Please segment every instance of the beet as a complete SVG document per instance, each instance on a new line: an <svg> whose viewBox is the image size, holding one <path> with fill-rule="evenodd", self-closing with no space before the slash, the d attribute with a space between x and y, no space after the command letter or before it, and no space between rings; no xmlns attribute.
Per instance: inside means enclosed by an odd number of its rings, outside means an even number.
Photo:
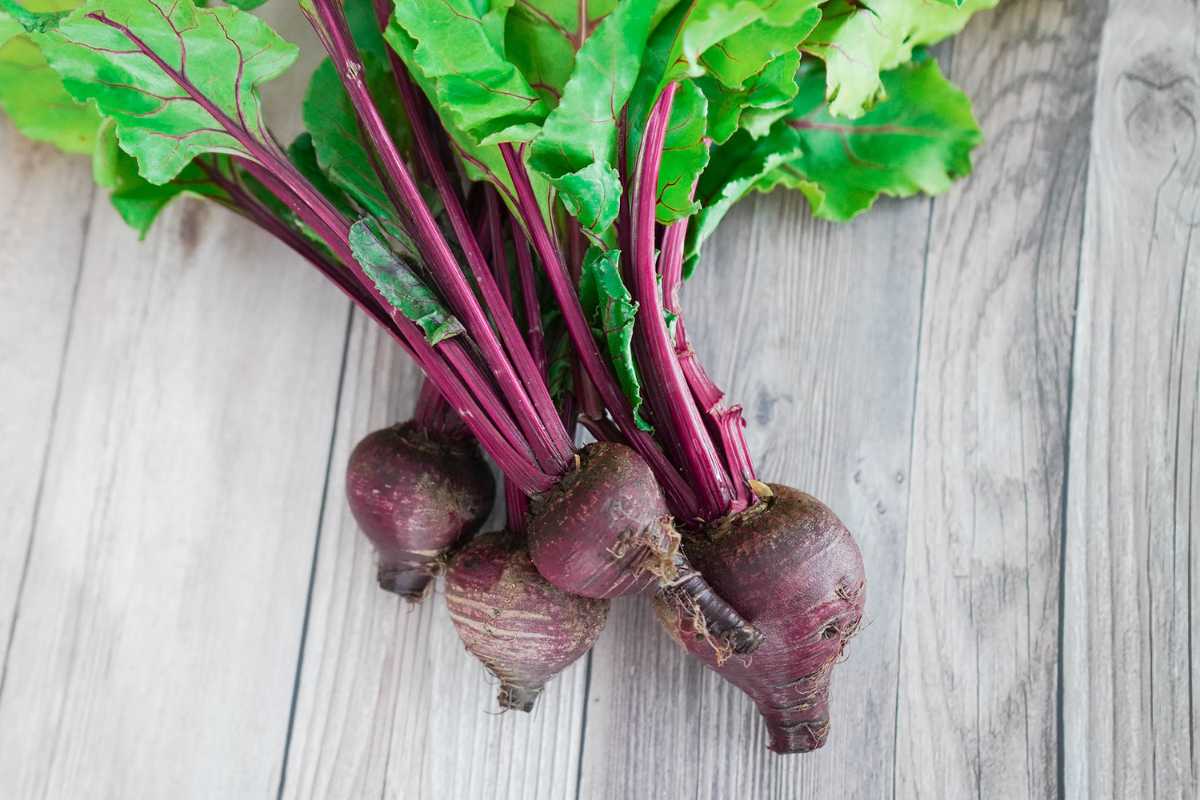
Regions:
<svg viewBox="0 0 1200 800"><path fill-rule="evenodd" d="M649 466L634 450L618 443L592 443L579 451L577 467L562 477L557 485L533 499L527 529L530 555L539 572L559 589L586 597L611 598L657 588L666 602L693 619L717 652L751 653L761 641L761 635L713 591L680 550L680 537L674 526L663 495Z"/></svg>
<svg viewBox="0 0 1200 800"><path fill-rule="evenodd" d="M498 700L502 708L530 712L545 683L590 649L606 623L609 602L566 593L545 580L534 567L520 537L510 532L492 532L476 538L453 557L446 578L446 599L452 620L466 648L501 681Z"/></svg>
<svg viewBox="0 0 1200 800"><path fill-rule="evenodd" d="M717 523L686 543L689 556L715 589L763 633L765 641L752 658L734 657L723 659L697 637L693 622L663 602L657 605L659 619L682 646L752 697L764 719L770 736L770 749L779 753L807 752L823 746L829 730L828 694L831 673L860 622L865 598L865 580L861 554L851 534L829 508L805 493L783 486L771 485L773 494L745 511Z"/></svg>
<svg viewBox="0 0 1200 800"><path fill-rule="evenodd" d="M609 598L631 594L650 588L669 567L671 554L678 549L679 539L659 487L645 462L630 448L614 443L593 443L580 450L577 469L567 472L555 487L533 499L528 527L530 555L541 574L560 588L585 597Z"/></svg>
<svg viewBox="0 0 1200 800"><path fill-rule="evenodd" d="M356 446L349 459L346 474L346 498L359 527L376 548L379 558L378 585L411 601L418 601L425 593L445 551L462 538L474 534L490 514L495 492L494 477L473 440L434 433L410 421L370 433Z"/></svg>

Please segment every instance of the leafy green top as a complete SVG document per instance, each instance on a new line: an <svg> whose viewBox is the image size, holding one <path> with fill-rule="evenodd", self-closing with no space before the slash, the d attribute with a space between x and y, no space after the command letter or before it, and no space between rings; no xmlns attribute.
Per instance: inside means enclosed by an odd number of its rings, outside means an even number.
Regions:
<svg viewBox="0 0 1200 800"><path fill-rule="evenodd" d="M78 101L93 101L103 114L114 119L122 148L138 157L141 175L152 183L165 183L179 174L196 156L209 152L250 155L252 139L263 145L269 142L262 118L258 87L286 70L296 59L299 49L285 41L255 16L227 7L199 10L191 0L175 0L169 8L153 0L92 0L60 22L54 31L36 36L48 62L62 78L67 91ZM231 134L224 120L232 120L245 134Z"/></svg>

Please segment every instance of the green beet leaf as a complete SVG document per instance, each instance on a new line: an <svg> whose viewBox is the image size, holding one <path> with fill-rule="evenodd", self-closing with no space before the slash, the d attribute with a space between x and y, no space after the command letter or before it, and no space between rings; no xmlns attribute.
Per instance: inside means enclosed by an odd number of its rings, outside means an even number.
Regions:
<svg viewBox="0 0 1200 800"><path fill-rule="evenodd" d="M355 222L351 227L349 241L355 259L390 304L422 329L428 342L433 345L462 333L464 329L460 322L447 310L404 260L394 253L370 221L365 219Z"/></svg>
<svg viewBox="0 0 1200 800"><path fill-rule="evenodd" d="M971 171L971 151L983 140L968 97L944 77L935 61L922 58L884 74L882 80L888 99L854 122L834 117L822 101L823 77L818 70L810 70L802 78L793 113L783 122L797 133L804 156L775 171L759 189L768 190L772 180L805 191L818 218L845 221L869 209L880 195L908 197L918 193L938 194Z"/></svg>
<svg viewBox="0 0 1200 800"><path fill-rule="evenodd" d="M508 204L512 205L515 192L504 161L496 144L483 144L456 124L453 118L439 113L441 126L462 166L466 177L473 181L486 181L493 185ZM416 42L399 25L392 23L385 32L385 40L407 66L411 77L433 105L437 107L437 82L428 77L416 66ZM543 176L535 171L530 171L530 177L544 217L549 223L552 190Z"/></svg>
<svg viewBox="0 0 1200 800"><path fill-rule="evenodd" d="M352 218L359 213L347 194L333 182L321 167L312 134L306 131L298 135L287 148L288 159L309 182L345 216Z"/></svg>
<svg viewBox="0 0 1200 800"><path fill-rule="evenodd" d="M692 200L693 185L709 161L709 147L705 140L708 104L704 94L690 79L679 83L672 105L658 179L656 216L658 223L667 224L690 215L700 206Z"/></svg>
<svg viewBox="0 0 1200 800"><path fill-rule="evenodd" d="M689 225L687 247L685 253L685 275L691 275L698 260L701 245L714 231L733 205L753 190L762 178L803 155L798 136L795 131L784 125L778 125L764 137L756 139L745 131L739 131L724 145L713 150L709 168L701 175L695 197L701 209Z"/></svg>
<svg viewBox="0 0 1200 800"><path fill-rule="evenodd" d="M702 174L696 197L702 208L690 229L686 263L689 270L695 265L700 245L735 203L751 191L768 191L779 186L798 189L808 198L817 218L845 221L870 208L880 195L906 197L920 192L935 194L946 190L953 181L971 170L970 152L981 142L981 133L966 96L943 76L935 61L919 54L915 61L883 74L882 80L889 98L855 121L833 116L823 101L825 77L821 68L810 65L801 72L799 92L789 115L776 123L765 137L757 139L742 130L712 153L712 165Z"/></svg>
<svg viewBox="0 0 1200 800"><path fill-rule="evenodd" d="M189 195L218 199L227 199L225 191L212 182L208 174L195 163L189 164L172 180L163 184L151 184L139 175L136 160L120 149L117 140L115 123L110 119L105 119L97 131L92 164L95 183L110 191L110 201L124 222L134 229L143 240L154 222L169 203L180 196Z"/></svg>
<svg viewBox="0 0 1200 800"><path fill-rule="evenodd" d="M634 357L632 343L638 306L622 279L620 269L620 251L591 247L585 256L581 273L579 290L580 300L588 316L594 333L603 345L615 370L618 381L632 408L636 424L643 430L653 430L640 413L643 405L641 382Z"/></svg>
<svg viewBox="0 0 1200 800"><path fill-rule="evenodd" d="M410 53L400 52L412 68L418 69L433 86L436 109L443 119L451 119L456 126L482 144L529 140L537 133L549 108L505 53L504 34L505 18L514 0L405 0L396 4L393 25L400 27L415 44Z"/></svg>
<svg viewBox="0 0 1200 800"><path fill-rule="evenodd" d="M78 101L94 101L102 114L114 118L121 147L137 158L141 176L157 185L170 181L197 156L204 153L249 154L247 139L267 143L257 87L286 71L299 52L254 15L229 7L198 9L192 0L175 1L168 14L151 0L93 0L60 22L56 30L36 37L50 65L59 73L68 92ZM242 139L230 134L229 127L240 129Z"/></svg>
<svg viewBox="0 0 1200 800"><path fill-rule="evenodd" d="M514 5L506 18L505 37L506 52L528 82L552 108L557 104L575 64L576 51L580 44L617 5L618 0L585 0L582 11L580 0L522 0Z"/></svg>
<svg viewBox="0 0 1200 800"><path fill-rule="evenodd" d="M960 31L975 12L994 7L999 0L963 0L959 2L930 2L926 0L872 0L869 4L851 0L833 0L823 7L823 20L803 48L826 62L826 93L832 115L857 118L887 93L880 74L909 61L915 47L933 44Z"/></svg>
<svg viewBox="0 0 1200 800"><path fill-rule="evenodd" d="M544 174L556 188L567 210L587 228L601 232L617 218L622 188L615 163L619 117L632 89L639 70L652 18L653 5L639 0L623 0L611 14L605 18L579 51L574 70L564 89L560 103L547 117L541 133L531 145L529 163L532 168Z"/></svg>
<svg viewBox="0 0 1200 800"><path fill-rule="evenodd" d="M22 134L31 139L52 144L65 152L83 154L92 152L101 117L91 104L77 102L67 93L59 76L50 68L38 47L27 35L16 35L0 47L0 106Z"/></svg>
<svg viewBox="0 0 1200 800"><path fill-rule="evenodd" d="M26 7L17 6L12 0L0 0L0 106L20 133L28 138L49 143L67 152L85 154L92 151L101 119L99 113L89 104L76 102L66 91L59 76L50 68L40 50L26 32L25 25L35 30L53 27L63 15L76 5L75 0L30 2Z"/></svg>
<svg viewBox="0 0 1200 800"><path fill-rule="evenodd" d="M628 105L628 166L635 164L646 120L655 101L668 83L691 76L706 98L706 136L718 143L726 141L748 118L747 111L758 109L785 109L795 94L794 74L798 61L797 46L810 35L821 16L818 0L796 0L786 3L769 0L683 0L655 28L648 41L642 67ZM667 205L658 209L659 219L674 219L680 215L680 205Z"/></svg>
<svg viewBox="0 0 1200 800"><path fill-rule="evenodd" d="M735 32L704 52L699 61L705 72L729 88L738 89L760 73L771 62L785 54L795 52L797 47L811 34L821 20L822 14L817 0L794 0L791 11L797 15L789 24L773 25L766 19L760 19Z"/></svg>

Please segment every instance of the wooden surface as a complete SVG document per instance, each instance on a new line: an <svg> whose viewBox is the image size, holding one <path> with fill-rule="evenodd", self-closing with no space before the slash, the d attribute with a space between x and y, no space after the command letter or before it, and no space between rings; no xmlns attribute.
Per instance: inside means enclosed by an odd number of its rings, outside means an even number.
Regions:
<svg viewBox="0 0 1200 800"><path fill-rule="evenodd" d="M1191 590L1193 519L1200 519L1200 278L1191 244L1200 223L1200 10L1189 0L1006 0L939 53L950 74L973 96L988 138L971 179L936 201L883 202L869 217L840 228L811 221L798 194L750 200L726 222L684 298L703 355L720 382L745 405L761 473L823 496L856 532L868 565L867 623L835 677L833 730L826 749L806 757L772 757L750 702L666 641L642 600L621 601L594 652L555 680L533 715L494 714L494 686L460 647L439 596L412 610L374 589L372 556L345 510L340 477L349 449L365 432L406 415L417 381L406 359L284 250L226 215L192 202L174 207L141 245L90 186L87 165L22 142L0 125L0 688L0 797L625 798L1194 797L1197 793L1194 638L1200 618Z"/></svg>

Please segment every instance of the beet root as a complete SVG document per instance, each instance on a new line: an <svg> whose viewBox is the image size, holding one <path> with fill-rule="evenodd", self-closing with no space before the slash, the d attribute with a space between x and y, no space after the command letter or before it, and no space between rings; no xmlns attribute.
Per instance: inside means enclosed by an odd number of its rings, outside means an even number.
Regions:
<svg viewBox="0 0 1200 800"><path fill-rule="evenodd" d="M752 697L765 721L772 750L779 753L807 752L823 746L830 726L828 700L831 673L860 622L866 594L862 556L851 534L830 509L809 495L788 487L771 485L773 494L745 511L717 523L687 543L688 555L714 588L764 634L765 641L751 658L722 658L697 637L693 621L662 602L656 604L659 618L680 645Z"/></svg>
<svg viewBox="0 0 1200 800"><path fill-rule="evenodd" d="M447 550L461 539L476 532L491 512L495 490L494 479L475 442L432 433L411 421L370 433L356 446L349 459L346 474L346 499L360 528L374 546L379 556L378 585L413 602L422 599Z"/></svg>
<svg viewBox="0 0 1200 800"><path fill-rule="evenodd" d="M598 442L579 451L577 468L564 475L557 485L533 500L527 528L530 555L539 572L559 589L586 597L611 598L657 588L666 602L692 618L714 650L724 653L750 653L761 643L761 635L711 588L680 550L680 538L650 467L634 450L621 444Z"/></svg>
<svg viewBox="0 0 1200 800"><path fill-rule="evenodd" d="M508 532L494 532L477 537L453 557L446 578L446 599L451 618L467 650L480 660L501 682L498 700L502 708L530 712L545 683L589 650L606 623L609 601L572 595L555 587L537 572L520 537Z"/></svg>

